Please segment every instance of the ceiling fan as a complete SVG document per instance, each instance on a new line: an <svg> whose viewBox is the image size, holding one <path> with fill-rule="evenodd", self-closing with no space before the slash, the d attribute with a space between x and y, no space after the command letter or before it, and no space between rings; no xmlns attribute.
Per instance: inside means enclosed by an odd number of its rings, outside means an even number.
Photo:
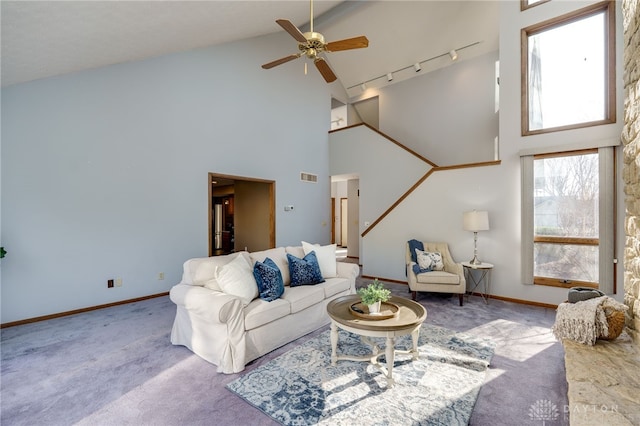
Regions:
<svg viewBox="0 0 640 426"><path fill-rule="evenodd" d="M316 67L327 83L334 82L337 78L324 58L320 54L324 52L331 52L369 47L368 46L368 39L364 36L360 36L352 38L326 43L323 35L313 31L313 0L310 0L310 31L303 33L290 21L285 19L279 19L275 21L297 41L299 52L262 65L262 69L269 69L293 60L305 55L307 58L312 59Z"/></svg>

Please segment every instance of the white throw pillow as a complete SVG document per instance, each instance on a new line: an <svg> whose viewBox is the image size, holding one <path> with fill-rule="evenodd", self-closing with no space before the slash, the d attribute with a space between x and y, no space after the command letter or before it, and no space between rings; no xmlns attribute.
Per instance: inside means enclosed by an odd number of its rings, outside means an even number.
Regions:
<svg viewBox="0 0 640 426"><path fill-rule="evenodd" d="M430 270L440 271L444 270L444 266L442 258L441 253L437 252L425 252L418 249L415 249L417 257L417 262L420 268Z"/></svg>
<svg viewBox="0 0 640 426"><path fill-rule="evenodd" d="M214 262L207 260L200 263L195 271L193 279L193 284L199 286L203 286L216 291L221 291L216 279L215 280L217 267Z"/></svg>
<svg viewBox="0 0 640 426"><path fill-rule="evenodd" d="M302 240L302 245L305 255L309 254L309 253L314 250L318 261L323 278L331 278L337 276L336 257L336 244L324 246L308 243Z"/></svg>
<svg viewBox="0 0 640 426"><path fill-rule="evenodd" d="M236 296L240 298L244 306L248 305L252 300L258 297L258 287L254 277L252 268L243 256L238 256L226 265L217 267L216 274L216 279L223 292L227 294Z"/></svg>

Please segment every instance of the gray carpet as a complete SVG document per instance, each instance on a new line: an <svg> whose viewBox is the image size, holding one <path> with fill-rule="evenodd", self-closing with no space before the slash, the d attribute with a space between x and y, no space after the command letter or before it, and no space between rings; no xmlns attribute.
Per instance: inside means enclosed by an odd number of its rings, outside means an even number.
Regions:
<svg viewBox="0 0 640 426"><path fill-rule="evenodd" d="M184 347L172 346L168 340L175 309L167 296L145 301L37 323L1 329L1 405L0 424L7 425L271 425L278 424L225 388L227 384L327 329L323 328L283 347L251 363L243 373L231 375L218 374L215 367L194 355ZM463 307L459 307L457 297L448 298L440 295L420 294L418 299L428 310L427 323L491 339L497 344L491 365L471 416L470 425L540 425L539 421L530 418L530 408L541 400L556 405L561 414L556 424L569 425L564 410L567 392L562 348L549 331L555 319L555 310L528 306L493 300L486 306L480 297L467 297ZM407 286L387 284L395 294L408 297Z"/></svg>

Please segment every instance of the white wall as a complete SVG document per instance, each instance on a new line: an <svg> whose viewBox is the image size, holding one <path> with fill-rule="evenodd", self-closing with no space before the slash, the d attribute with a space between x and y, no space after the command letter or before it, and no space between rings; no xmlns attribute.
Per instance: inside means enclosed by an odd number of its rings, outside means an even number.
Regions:
<svg viewBox="0 0 640 426"><path fill-rule="evenodd" d="M367 223L371 224L391 206L410 188L429 171L430 165L366 126L364 125L332 133L329 137L330 155L330 175L354 174L359 176L359 180L351 180L348 193L349 203L349 218L348 255L362 259L362 245L360 236L368 227Z"/></svg>
<svg viewBox="0 0 640 426"><path fill-rule="evenodd" d="M479 258L495 265L492 282L492 294L517 299L553 304L566 300L566 289L522 284L520 258L520 150L543 146L571 145L600 140L618 140L622 127L622 28L621 15L617 15L617 92L618 118L615 124L527 137L520 136L520 28L581 7L587 3L551 1L521 13L519 2L501 2L500 55L500 106L499 129L501 165L435 172L397 208L361 240L360 262L363 266L363 275L406 281L404 270L404 253L406 241L412 238L448 242L453 256L458 261L469 260L473 255L473 234L462 230L462 212L473 209L480 209L489 211L491 231L478 233ZM448 118L446 129L454 127L461 136L445 146L436 157L425 151L428 145L416 144L411 147L426 157L442 164L452 164L493 160L493 138L489 139L491 132L485 132L488 123L461 118L457 123L454 117L460 117L460 108L454 103L442 101L446 93L459 93L458 84L468 87L451 66L447 75L432 74L414 78L380 90L381 125L393 131L397 122L405 113L412 117L401 130L405 137L388 134L403 143L405 138L411 141L431 140L431 132L439 133L443 130L436 125L424 127L422 117L440 109L439 116ZM380 191L370 195L364 188L372 187L370 180L374 172L381 169L379 163L363 162L363 166L370 164L369 170L359 170L361 191L360 204L360 222L376 219L379 206L373 206L367 197L388 197ZM484 91L470 92L466 102L467 111L476 111L477 117L486 116L493 127L493 90L485 99ZM464 62L464 74L490 77L493 73L493 61L480 59ZM618 194L618 257L622 252L624 216L623 193ZM384 153L379 156L391 167L404 170L408 160L406 155L391 155ZM332 171L334 158L340 157L340 152L333 152L334 141L342 131L330 134ZM623 270L619 267L617 273L618 290L617 297L621 298ZM439 83L437 97L424 89L433 87L430 77ZM368 150L359 154L348 151L352 157L376 155ZM473 134L486 135L480 148ZM362 146L367 146L367 138L359 134L352 137L359 139ZM347 129L341 138L350 139L346 133L357 129ZM404 179L404 172L393 178ZM390 198L399 197L402 193L396 192ZM377 137L371 131L371 141ZM387 117L392 112L394 121Z"/></svg>
<svg viewBox="0 0 640 426"><path fill-rule="evenodd" d="M2 89L2 244L10 252L2 262L1 277L2 323L164 292L181 279L182 262L191 257L208 255L207 172L276 180L276 245L299 245L301 240L328 244L330 236L330 188L327 135L330 124L331 87L314 73L304 76L299 65L287 64L269 71L259 68L267 59L287 55L288 35L282 34L118 65L13 86ZM300 182L299 171L318 174L318 184ZM123 278L123 287L107 289L106 279ZM295 204L295 212L283 213L285 204ZM165 272L165 281L156 280L158 272Z"/></svg>
<svg viewBox="0 0 640 426"><path fill-rule="evenodd" d="M498 52L492 52L481 56L455 63L427 74L381 89L379 97L380 119L380 130L432 161L440 166L493 160L494 139L498 134L498 116L495 112L495 63L498 59Z"/></svg>

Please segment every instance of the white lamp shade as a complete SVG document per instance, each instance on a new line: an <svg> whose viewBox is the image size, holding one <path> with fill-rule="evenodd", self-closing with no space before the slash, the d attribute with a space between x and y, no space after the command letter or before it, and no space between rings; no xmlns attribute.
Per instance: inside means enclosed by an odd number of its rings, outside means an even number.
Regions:
<svg viewBox="0 0 640 426"><path fill-rule="evenodd" d="M488 211L480 211L472 210L474 211L465 212L463 215L463 229L467 231L471 231L475 232L480 231L485 231L491 229L489 228Z"/></svg>

